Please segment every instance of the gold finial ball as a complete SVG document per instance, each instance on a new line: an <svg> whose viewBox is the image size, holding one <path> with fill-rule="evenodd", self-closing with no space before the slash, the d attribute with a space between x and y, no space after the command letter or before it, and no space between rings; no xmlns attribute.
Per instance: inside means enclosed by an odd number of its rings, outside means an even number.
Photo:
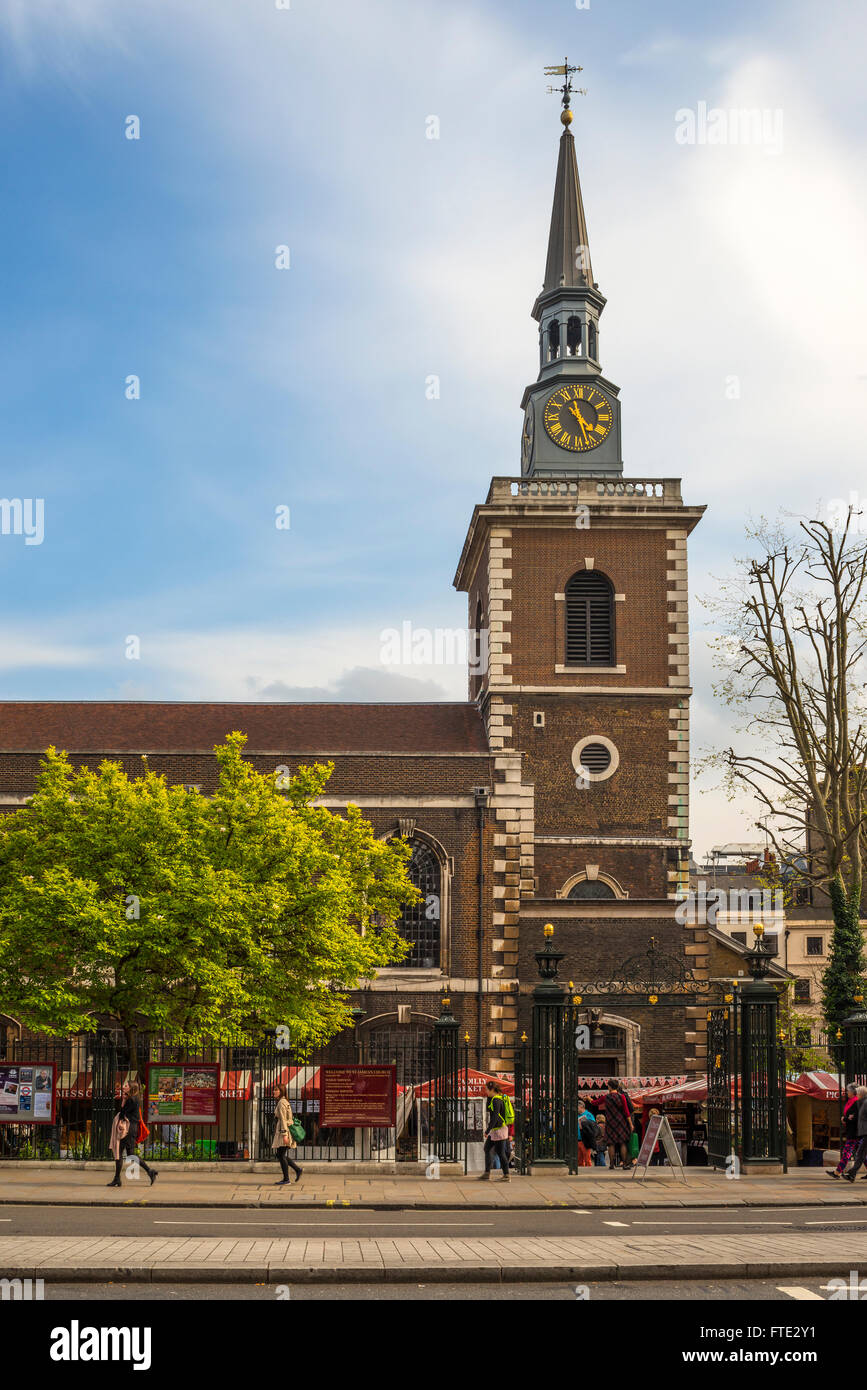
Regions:
<svg viewBox="0 0 867 1390"><path fill-rule="evenodd" d="M566 128L573 122L573 112L567 108L562 111L560 116L561 122Z"/></svg>
<svg viewBox="0 0 867 1390"><path fill-rule="evenodd" d="M549 923L544 925L543 931L543 935L547 938L551 938L554 933L554 929L553 924Z"/></svg>
<svg viewBox="0 0 867 1390"><path fill-rule="evenodd" d="M756 938L761 938L764 933L764 924L760 922L755 922L753 926L753 931Z"/></svg>

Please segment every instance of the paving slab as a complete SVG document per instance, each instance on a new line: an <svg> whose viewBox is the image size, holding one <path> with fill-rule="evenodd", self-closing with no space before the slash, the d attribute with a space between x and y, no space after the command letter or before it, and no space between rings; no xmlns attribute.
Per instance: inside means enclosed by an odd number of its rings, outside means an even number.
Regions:
<svg viewBox="0 0 867 1390"><path fill-rule="evenodd" d="M800 1206L867 1206L867 1182L831 1182L821 1170L796 1169L786 1175L745 1175L735 1179L707 1170L688 1170L688 1183L654 1170L644 1179L605 1170L555 1177L514 1177L508 1183L495 1179L485 1183L459 1176L427 1180L416 1175L382 1178L316 1173L284 1188L270 1175L222 1170L204 1175L176 1172L164 1164L157 1184L128 1180L120 1190L106 1187L102 1171L86 1170L64 1171L56 1166L40 1170L38 1176L23 1165L0 1167L0 1205L138 1206L194 1208L241 1207L275 1209L311 1209L341 1207L411 1210L547 1210L563 1207L638 1209Z"/></svg>
<svg viewBox="0 0 867 1390"><path fill-rule="evenodd" d="M166 1238L156 1249L148 1238L70 1238L48 1242L36 1237L0 1237L0 1270L6 1278L37 1278L59 1282L203 1282L260 1283L366 1281L455 1282L551 1280L698 1279L836 1276L867 1273L867 1235L837 1235L832 1244L818 1235L799 1233L769 1237L739 1233L738 1238L712 1235L674 1240L669 1236L507 1239L461 1240L429 1239L273 1240L265 1252L260 1240Z"/></svg>

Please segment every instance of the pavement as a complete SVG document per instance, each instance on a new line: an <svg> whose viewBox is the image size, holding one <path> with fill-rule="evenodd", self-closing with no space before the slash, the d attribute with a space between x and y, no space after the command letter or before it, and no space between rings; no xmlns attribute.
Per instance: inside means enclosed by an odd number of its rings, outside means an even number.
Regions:
<svg viewBox="0 0 867 1390"><path fill-rule="evenodd" d="M331 1208L338 1207L409 1210L536 1210L555 1207L613 1208L648 1207L737 1207L841 1205L867 1206L867 1182L829 1179L821 1169L795 1169L784 1175L765 1176L752 1174L734 1179L708 1169L688 1169L686 1183L666 1169L650 1169L644 1178L606 1169L589 1169L572 1176L514 1176L508 1183L498 1176L483 1182L475 1176L442 1176L437 1179L400 1175L366 1176L307 1170L301 1182L279 1186L273 1173L232 1172L223 1167L211 1172L173 1172L168 1164L161 1166L159 1180L151 1187L143 1172L137 1180L125 1179L121 1190L106 1187L114 1166L106 1164L72 1172L23 1164L0 1167L0 1204L74 1206L113 1206L131 1204L189 1207Z"/></svg>
<svg viewBox="0 0 867 1390"><path fill-rule="evenodd" d="M867 1273L867 1230L856 1230L862 1210L867 1226L867 1184L830 1180L822 1170L797 1169L788 1175L728 1177L705 1169L689 1172L687 1184L664 1170L651 1170L644 1179L601 1169L569 1176L494 1178L487 1183L471 1177L363 1176L313 1172L288 1187L275 1186L273 1176L246 1172L172 1173L165 1164L153 1188L143 1176L118 1190L106 1187L110 1168L68 1172L22 1166L0 1170L0 1261L0 1278L40 1278L52 1283L105 1282L196 1284L393 1283L459 1284L684 1279L723 1280L841 1277ZM232 1234L160 1234L152 1221L149 1233L57 1233L59 1218L50 1233L13 1234L28 1209L48 1206L136 1210L144 1217L146 1208L261 1208L302 1221L301 1230L248 1233L236 1225ZM576 1221L597 1210L658 1209L781 1208L840 1208L833 1231L791 1230L792 1222L777 1219L772 1230L732 1221L738 1230L709 1229L639 1235L630 1219L616 1235L576 1230ZM303 1229L303 1209L338 1208L333 1215L349 1218L345 1210L451 1212L449 1232L365 1230L351 1237L341 1221L325 1236ZM510 1212L546 1212L548 1224L560 1208L563 1217L533 1235L496 1229ZM472 1212L503 1213L491 1232L482 1234Z"/></svg>
<svg viewBox="0 0 867 1390"><path fill-rule="evenodd" d="M832 1239L814 1234L740 1233L736 1235L660 1236L555 1236L467 1239L417 1236L369 1239L169 1237L62 1237L0 1236L0 1271L5 1279L43 1279L45 1284L74 1282L283 1284L308 1283L482 1283L574 1281L581 1285L602 1281L678 1279L773 1279L826 1276L844 1279L867 1272L867 1234L836 1233Z"/></svg>

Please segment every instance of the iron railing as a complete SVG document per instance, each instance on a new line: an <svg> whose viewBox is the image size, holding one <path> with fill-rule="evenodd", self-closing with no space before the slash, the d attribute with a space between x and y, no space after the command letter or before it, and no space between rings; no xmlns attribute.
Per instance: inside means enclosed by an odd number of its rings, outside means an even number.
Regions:
<svg viewBox="0 0 867 1390"><path fill-rule="evenodd" d="M27 1065L53 1063L57 1078L57 1103L54 1124L0 1123L0 1159L81 1160L108 1158L110 1133L124 1081L137 1078L144 1088L148 1063L202 1062L219 1067L220 1100L217 1123L151 1124L149 1137L138 1145L145 1161L254 1161L272 1158L276 1083L284 1084L295 1116L306 1128L298 1153L299 1160L429 1162L430 1158L466 1164L467 1049L450 1031L387 1035L351 1028L323 1048L303 1049L284 1045L278 1036L176 1039L138 1034L132 1053L125 1039L111 1034L81 1035L71 1040L9 1040L0 1051L0 1063ZM329 1129L321 1123L321 1069L323 1065L389 1063L395 1066L396 1088L395 1125L382 1128Z"/></svg>

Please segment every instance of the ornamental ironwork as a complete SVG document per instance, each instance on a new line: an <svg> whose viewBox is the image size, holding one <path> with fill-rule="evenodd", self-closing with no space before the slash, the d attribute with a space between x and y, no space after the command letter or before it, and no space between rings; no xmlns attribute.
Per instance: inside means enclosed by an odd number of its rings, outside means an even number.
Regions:
<svg viewBox="0 0 867 1390"><path fill-rule="evenodd" d="M572 986L573 996L623 995L631 998L641 996L655 1003L665 996L687 997L706 996L716 987L707 980L698 978L685 959L659 949L656 937L650 936L648 951L633 955L616 967L610 978L585 981Z"/></svg>

